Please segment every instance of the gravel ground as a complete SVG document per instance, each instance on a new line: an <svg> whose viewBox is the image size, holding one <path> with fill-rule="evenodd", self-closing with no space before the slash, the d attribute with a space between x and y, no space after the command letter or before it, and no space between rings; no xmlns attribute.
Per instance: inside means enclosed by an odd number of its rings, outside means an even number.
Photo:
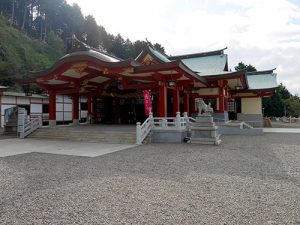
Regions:
<svg viewBox="0 0 300 225"><path fill-rule="evenodd" d="M223 225L236 224L262 225L275 224L300 224L300 134L266 134L260 137L230 136L222 137L223 143L219 146L213 146L182 144L157 144L145 145L93 158L39 153L31 153L0 158L0 224L113 224L219 224Z"/></svg>
<svg viewBox="0 0 300 225"><path fill-rule="evenodd" d="M280 121L271 121L272 127L275 128L300 128L300 123L287 123Z"/></svg>

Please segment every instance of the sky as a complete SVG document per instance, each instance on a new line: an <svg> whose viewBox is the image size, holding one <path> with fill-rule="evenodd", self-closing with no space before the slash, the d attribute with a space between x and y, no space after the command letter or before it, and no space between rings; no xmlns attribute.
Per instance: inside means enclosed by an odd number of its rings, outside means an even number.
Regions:
<svg viewBox="0 0 300 225"><path fill-rule="evenodd" d="M124 39L128 38L132 41L147 39L152 42L160 44L165 47L167 55L174 55L195 53L216 50L228 47L227 51L229 62L229 66L232 70L240 62L253 65L259 70L267 70L276 68L278 84L283 83L291 93L300 95L300 0L179 0L97 0L66 0L70 4L77 3L85 16L89 14L93 15L99 25L105 26L106 31L115 35L120 33Z"/></svg>

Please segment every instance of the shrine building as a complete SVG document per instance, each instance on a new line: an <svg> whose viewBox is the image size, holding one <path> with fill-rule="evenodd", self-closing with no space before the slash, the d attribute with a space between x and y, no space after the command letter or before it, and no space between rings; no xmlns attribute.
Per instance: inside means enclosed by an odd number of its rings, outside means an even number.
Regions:
<svg viewBox="0 0 300 225"><path fill-rule="evenodd" d="M153 115L157 117L174 117L177 112L187 112L188 116L196 116L195 98L203 98L206 103L210 102L214 110L214 118L221 121L232 120L243 120L254 126L261 127L263 118L262 109L262 98L271 96L277 87L276 75L274 69L249 73L243 70L233 72L228 69L228 56L225 52L226 48L214 51L174 56L167 56L151 46L146 47L135 59L124 60L81 44L78 49L62 57L50 69L34 73L32 79L23 81L24 84L33 84L45 90L49 96L49 125L56 125L56 100L58 95L70 96L72 100L72 115L73 123L79 123L79 102L82 97L87 99L87 112L95 123L110 123L133 124L137 122L143 122L146 118L144 106L143 90L150 90Z"/></svg>

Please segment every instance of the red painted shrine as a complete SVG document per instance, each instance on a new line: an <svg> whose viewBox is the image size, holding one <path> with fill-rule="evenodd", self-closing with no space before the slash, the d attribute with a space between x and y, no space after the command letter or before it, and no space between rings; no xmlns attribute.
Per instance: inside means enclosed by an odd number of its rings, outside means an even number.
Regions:
<svg viewBox="0 0 300 225"><path fill-rule="evenodd" d="M152 109L154 116L162 117L175 116L176 112L187 112L190 116L195 114L194 98L202 97L206 101L211 102L217 117L228 119L228 115L232 116L229 112L237 113L237 102L242 98L259 98L271 95L277 85L269 77L260 84L259 80L264 76L274 75L272 70L258 73L248 74L244 71L232 72L228 70L227 55L223 53L225 49L209 52L169 57L150 46L142 51L136 59L123 60L105 53L94 50L85 46L85 48L66 55L53 65L51 69L33 74L35 78L22 82L29 84L34 84L49 92L49 121L55 124L56 116L56 95L68 95L73 97L73 121L79 121L78 105L80 96L87 96L87 112L95 122L112 123L130 123L141 122L146 118L143 103L143 90L151 90Z"/></svg>

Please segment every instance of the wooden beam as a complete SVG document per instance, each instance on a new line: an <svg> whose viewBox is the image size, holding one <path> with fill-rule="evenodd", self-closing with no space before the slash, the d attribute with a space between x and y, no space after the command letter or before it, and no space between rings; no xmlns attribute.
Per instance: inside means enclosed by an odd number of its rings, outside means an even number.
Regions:
<svg viewBox="0 0 300 225"><path fill-rule="evenodd" d="M133 85L123 82L121 83L124 89L149 89L157 87L160 84L157 82L146 83L140 84L135 84Z"/></svg>
<svg viewBox="0 0 300 225"><path fill-rule="evenodd" d="M80 89L65 89L67 90L63 90L57 91L57 94L65 95L69 95L78 94L80 91Z"/></svg>

